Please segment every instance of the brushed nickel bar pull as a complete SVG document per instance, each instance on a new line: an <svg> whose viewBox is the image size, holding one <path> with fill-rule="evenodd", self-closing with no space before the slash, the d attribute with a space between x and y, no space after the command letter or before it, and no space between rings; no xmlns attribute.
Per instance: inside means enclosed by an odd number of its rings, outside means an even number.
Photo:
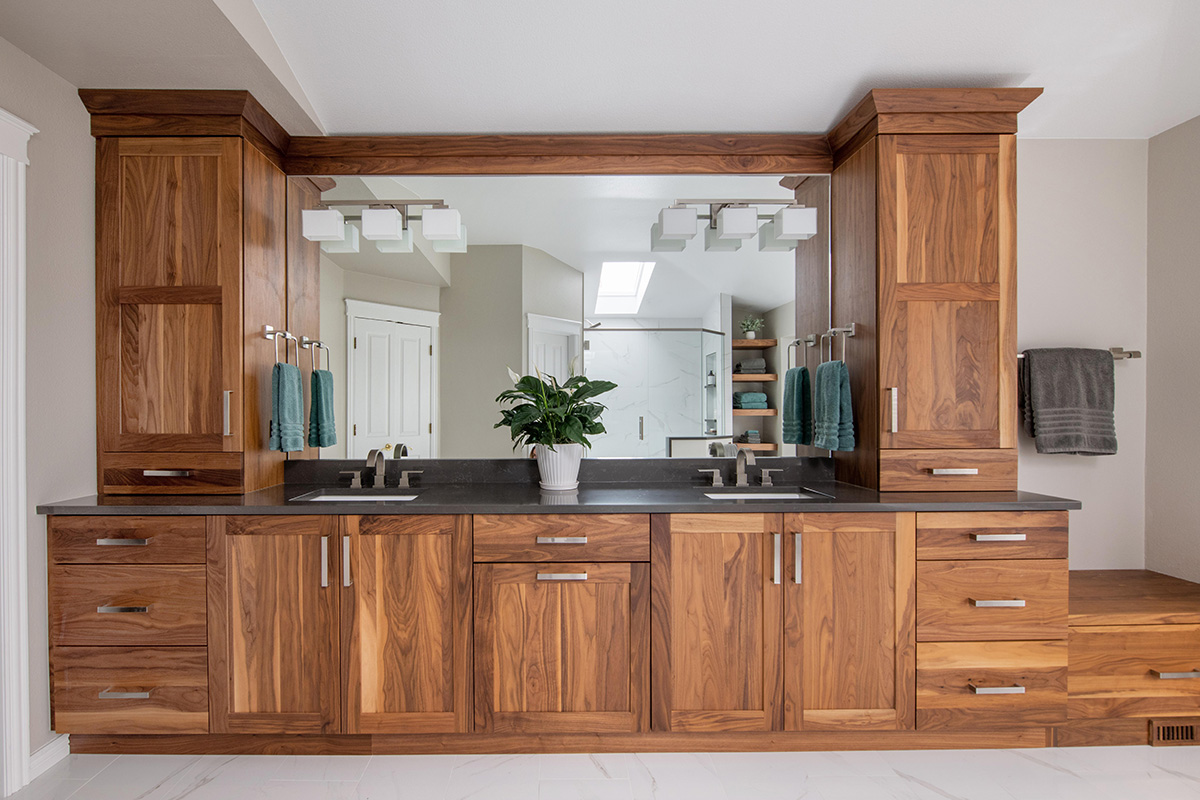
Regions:
<svg viewBox="0 0 1200 800"><path fill-rule="evenodd" d="M321 536L320 560L321 580L320 587L325 588L329 586L328 570L329 562L329 536Z"/></svg>
<svg viewBox="0 0 1200 800"><path fill-rule="evenodd" d="M978 468L930 468L930 473L935 476L967 476L980 474Z"/></svg>
<svg viewBox="0 0 1200 800"><path fill-rule="evenodd" d="M1014 542L1027 540L1027 535L1023 533L1001 534L985 534L973 533L969 535L973 541L982 542Z"/></svg>
<svg viewBox="0 0 1200 800"><path fill-rule="evenodd" d="M644 416L639 416L639 440L644 440Z"/></svg>
<svg viewBox="0 0 1200 800"><path fill-rule="evenodd" d="M128 692L108 690L104 690L98 693L98 699L149 699L150 695L150 691Z"/></svg>
<svg viewBox="0 0 1200 800"><path fill-rule="evenodd" d="M97 546L148 546L149 542L149 538L99 538L95 540Z"/></svg>
<svg viewBox="0 0 1200 800"><path fill-rule="evenodd" d="M223 435L227 437L232 436L231 423L231 400L232 390L224 390L223 393Z"/></svg>
<svg viewBox="0 0 1200 800"><path fill-rule="evenodd" d="M350 536L342 536L342 559L343 587L349 587L353 585L350 569Z"/></svg>
<svg viewBox="0 0 1200 800"><path fill-rule="evenodd" d="M969 602L972 606L980 608L1022 608L1026 607L1026 601L1021 599L1001 600L985 600L969 599Z"/></svg>
<svg viewBox="0 0 1200 800"><path fill-rule="evenodd" d="M143 469L143 477L190 477L192 473L191 470L159 469Z"/></svg>
<svg viewBox="0 0 1200 800"><path fill-rule="evenodd" d="M129 614L137 613L140 614L148 613L150 606L97 606L96 613L106 614L110 613Z"/></svg>
<svg viewBox="0 0 1200 800"><path fill-rule="evenodd" d="M777 585L781 584L781 578L782 562L781 560L782 534L778 533L773 533L773 583Z"/></svg>
<svg viewBox="0 0 1200 800"><path fill-rule="evenodd" d="M537 581L586 581L588 578L588 573L584 572L582 573L537 573Z"/></svg>
<svg viewBox="0 0 1200 800"><path fill-rule="evenodd" d="M973 694L982 695L997 695L1024 694L1026 690L1025 686L1016 685L997 687L984 687L978 686L972 683L968 683L968 688Z"/></svg>
<svg viewBox="0 0 1200 800"><path fill-rule="evenodd" d="M540 536L536 538L536 544L586 544L588 540L586 536L574 537L562 537Z"/></svg>
<svg viewBox="0 0 1200 800"><path fill-rule="evenodd" d="M802 533L796 532L794 535L795 554L794 559L794 583L799 586L802 582Z"/></svg>
<svg viewBox="0 0 1200 800"><path fill-rule="evenodd" d="M1161 680L1194 679L1200 678L1200 670L1196 670L1187 672L1163 672L1151 669L1150 671L1152 675Z"/></svg>
<svg viewBox="0 0 1200 800"><path fill-rule="evenodd" d="M894 434L898 432L898 387L893 387L889 389L891 399L890 406L890 432Z"/></svg>

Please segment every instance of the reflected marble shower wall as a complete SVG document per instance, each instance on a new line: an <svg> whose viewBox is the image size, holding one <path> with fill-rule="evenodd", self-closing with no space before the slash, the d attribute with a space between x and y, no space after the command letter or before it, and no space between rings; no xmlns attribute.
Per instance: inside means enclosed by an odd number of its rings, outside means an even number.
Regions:
<svg viewBox="0 0 1200 800"><path fill-rule="evenodd" d="M609 407L602 418L608 433L593 438L592 457L667 457L667 437L705 435L705 335L699 331L647 330L634 331L614 330L589 330L586 336L585 373L589 378L614 381L618 388L600 398Z"/></svg>

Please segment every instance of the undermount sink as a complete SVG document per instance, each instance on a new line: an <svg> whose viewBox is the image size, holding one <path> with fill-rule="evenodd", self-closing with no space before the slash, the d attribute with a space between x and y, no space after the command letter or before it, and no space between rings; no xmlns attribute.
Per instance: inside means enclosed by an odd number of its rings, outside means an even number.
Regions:
<svg viewBox="0 0 1200 800"><path fill-rule="evenodd" d="M320 489L292 498L292 501L316 502L403 502L414 500L419 496L415 493L390 492L386 490L355 489L345 490Z"/></svg>
<svg viewBox="0 0 1200 800"><path fill-rule="evenodd" d="M809 490L781 490L775 491L746 489L748 490L718 491L706 492L705 497L717 500L814 500L831 499L829 495Z"/></svg>

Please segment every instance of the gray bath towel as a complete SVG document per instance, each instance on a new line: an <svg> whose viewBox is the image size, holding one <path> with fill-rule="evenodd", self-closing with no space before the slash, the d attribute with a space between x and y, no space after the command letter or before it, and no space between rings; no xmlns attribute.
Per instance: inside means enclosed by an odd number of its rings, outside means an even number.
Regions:
<svg viewBox="0 0 1200 800"><path fill-rule="evenodd" d="M1020 389L1025 430L1035 441L1037 452L1094 455L1109 455L1118 452L1114 418L1114 363L1111 353L1105 350L1076 348L1027 349L1019 369Z"/></svg>

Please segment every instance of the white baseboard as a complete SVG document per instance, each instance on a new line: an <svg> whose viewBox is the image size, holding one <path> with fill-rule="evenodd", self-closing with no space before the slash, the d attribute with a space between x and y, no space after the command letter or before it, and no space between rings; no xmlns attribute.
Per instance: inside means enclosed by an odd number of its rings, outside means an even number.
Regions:
<svg viewBox="0 0 1200 800"><path fill-rule="evenodd" d="M43 774L53 766L69 756L70 752L69 735L60 735L30 755L28 780L32 781Z"/></svg>

